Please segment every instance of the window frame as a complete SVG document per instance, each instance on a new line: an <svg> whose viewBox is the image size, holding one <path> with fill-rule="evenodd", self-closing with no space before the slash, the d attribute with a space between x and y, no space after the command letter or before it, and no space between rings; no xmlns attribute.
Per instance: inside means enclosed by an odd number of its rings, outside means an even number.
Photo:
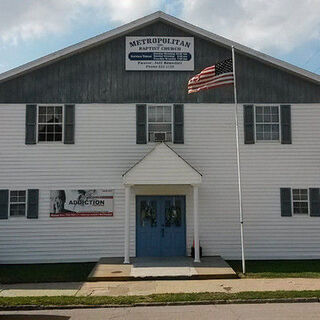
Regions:
<svg viewBox="0 0 320 320"><path fill-rule="evenodd" d="M270 104L256 104L255 103L253 113L254 111L254 139L255 143L264 143L281 144L282 139L281 120L281 107L280 105ZM278 108L279 120L279 139L277 140L257 140L257 132L256 128L257 124L256 119L256 108L258 107L276 107ZM272 122L269 123L272 124ZM264 125L264 122L263 123Z"/></svg>
<svg viewBox="0 0 320 320"><path fill-rule="evenodd" d="M63 104L58 104L39 104L37 105L36 123L36 140L37 144L63 144L64 142L64 125L65 121L64 112L65 112L64 108L65 108ZM61 133L62 137L61 141L39 141L39 107L62 107L62 120L61 125L62 123L62 131Z"/></svg>
<svg viewBox="0 0 320 320"><path fill-rule="evenodd" d="M292 216L303 217L309 217L310 215L310 202L309 187L291 187L291 206ZM294 202L307 202L308 204L308 212L307 214L301 213L294 213ZM307 190L307 195L308 199L306 200L293 200L293 190Z"/></svg>
<svg viewBox="0 0 320 320"><path fill-rule="evenodd" d="M27 189L21 188L15 188L13 189L9 189L8 200L8 219L15 219L26 218L27 216L28 197L28 193ZM11 204L25 204L25 214L23 215L15 215L17 216L11 215ZM11 203L11 192L13 192L14 191L24 191L25 193L25 202L18 202L20 203L15 202Z"/></svg>
<svg viewBox="0 0 320 320"><path fill-rule="evenodd" d="M146 131L147 143L154 144L158 143L160 142L150 141L149 140L149 107L155 107L159 106L160 107L164 107L169 106L171 109L171 123L170 121L171 127L171 141L164 141L164 142L169 144L173 144L174 138L174 105L172 104L164 104L158 103L156 104L147 104L146 107ZM167 124L170 122L161 122ZM162 123L160 122L154 122L157 123Z"/></svg>

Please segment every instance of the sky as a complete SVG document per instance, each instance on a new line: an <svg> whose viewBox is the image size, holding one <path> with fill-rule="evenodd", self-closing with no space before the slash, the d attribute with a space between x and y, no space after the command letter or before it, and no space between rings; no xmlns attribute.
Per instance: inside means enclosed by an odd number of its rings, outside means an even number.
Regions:
<svg viewBox="0 0 320 320"><path fill-rule="evenodd" d="M18 66L68 46L102 33L156 11L161 10L169 14L224 37L260 51L308 70L315 73L320 74L320 0L200 0L48 0L0 0L0 73L4 72Z"/></svg>

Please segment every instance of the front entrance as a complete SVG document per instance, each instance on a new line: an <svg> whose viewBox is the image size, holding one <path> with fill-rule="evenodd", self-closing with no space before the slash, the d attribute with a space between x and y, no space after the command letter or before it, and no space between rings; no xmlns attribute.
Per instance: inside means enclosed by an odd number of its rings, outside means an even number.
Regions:
<svg viewBox="0 0 320 320"><path fill-rule="evenodd" d="M185 206L185 196L137 196L136 201L136 257L149 256L157 257L172 256L186 256L186 229Z"/></svg>

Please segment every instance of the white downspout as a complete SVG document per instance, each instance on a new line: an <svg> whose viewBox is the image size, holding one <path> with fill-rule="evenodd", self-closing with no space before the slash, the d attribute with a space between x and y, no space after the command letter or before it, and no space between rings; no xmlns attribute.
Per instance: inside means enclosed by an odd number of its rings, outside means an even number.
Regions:
<svg viewBox="0 0 320 320"><path fill-rule="evenodd" d="M200 253L199 234L199 224L198 205L198 189L199 189L198 185L193 185L193 195L194 215L194 249L195 251L194 262L200 262Z"/></svg>
<svg viewBox="0 0 320 320"><path fill-rule="evenodd" d="M125 185L125 222L124 235L125 239L124 244L125 244L124 251L124 262L125 264L129 264L130 262L130 202L131 190L131 186L129 185Z"/></svg>

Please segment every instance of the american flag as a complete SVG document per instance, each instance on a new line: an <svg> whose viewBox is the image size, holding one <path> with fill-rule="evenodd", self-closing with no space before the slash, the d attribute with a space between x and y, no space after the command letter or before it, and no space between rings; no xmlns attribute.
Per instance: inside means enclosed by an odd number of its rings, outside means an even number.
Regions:
<svg viewBox="0 0 320 320"><path fill-rule="evenodd" d="M234 79L232 58L225 60L214 65L206 68L200 72L200 73L193 77L188 81L188 94L201 91L202 90L209 89L220 86L232 84L234 83Z"/></svg>

